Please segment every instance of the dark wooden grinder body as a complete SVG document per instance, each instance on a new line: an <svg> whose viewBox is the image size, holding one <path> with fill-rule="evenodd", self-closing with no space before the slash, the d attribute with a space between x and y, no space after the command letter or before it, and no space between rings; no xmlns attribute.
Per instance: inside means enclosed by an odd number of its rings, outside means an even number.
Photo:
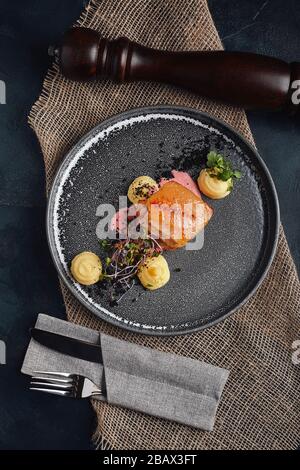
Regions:
<svg viewBox="0 0 300 470"><path fill-rule="evenodd" d="M125 38L121 38L111 41L103 38L96 32L90 29L82 28L73 28L66 33L61 46L57 51L58 60L62 74L72 80L111 79L121 82L137 80L147 80L166 83L172 85L179 86L208 98L228 103L249 109L284 110L295 113L298 107L297 100L292 99L297 90L297 80L300 80L300 63L295 62L290 64L278 59L252 53L217 51L173 52L153 49L140 45Z"/></svg>

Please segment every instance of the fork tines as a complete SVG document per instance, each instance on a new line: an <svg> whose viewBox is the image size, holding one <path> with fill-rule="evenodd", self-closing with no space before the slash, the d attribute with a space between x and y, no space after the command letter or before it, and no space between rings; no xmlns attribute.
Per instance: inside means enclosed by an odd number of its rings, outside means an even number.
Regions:
<svg viewBox="0 0 300 470"><path fill-rule="evenodd" d="M74 384L74 378L72 374L57 372L34 371L34 374L31 379L30 386L30 390L32 390L64 396L73 396Z"/></svg>

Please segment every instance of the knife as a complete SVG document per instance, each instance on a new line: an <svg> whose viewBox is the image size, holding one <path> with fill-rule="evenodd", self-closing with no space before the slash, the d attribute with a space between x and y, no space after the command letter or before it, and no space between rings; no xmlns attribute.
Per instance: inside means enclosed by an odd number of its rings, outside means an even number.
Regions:
<svg viewBox="0 0 300 470"><path fill-rule="evenodd" d="M43 330L36 328L31 328L31 334L32 338L39 343L44 346L60 353L80 359L99 364L103 364L102 352L100 344L94 344L81 340L69 337L55 333Z"/></svg>

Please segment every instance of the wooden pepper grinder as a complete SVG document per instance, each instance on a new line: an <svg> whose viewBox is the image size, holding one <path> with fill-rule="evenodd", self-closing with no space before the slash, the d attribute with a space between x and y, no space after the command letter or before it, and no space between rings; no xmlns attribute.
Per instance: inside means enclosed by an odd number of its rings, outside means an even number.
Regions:
<svg viewBox="0 0 300 470"><path fill-rule="evenodd" d="M63 75L72 80L111 79L121 82L137 80L147 80L165 83L182 87L206 97L239 106L247 109L286 110L291 113L296 113L299 102L297 91L300 87L300 63L294 62L290 64L278 59L251 53L219 51L175 52L152 49L133 42L126 38L111 40L104 39L96 31L85 28L73 28L64 35L62 45L58 48L52 48L52 52L56 57Z"/></svg>

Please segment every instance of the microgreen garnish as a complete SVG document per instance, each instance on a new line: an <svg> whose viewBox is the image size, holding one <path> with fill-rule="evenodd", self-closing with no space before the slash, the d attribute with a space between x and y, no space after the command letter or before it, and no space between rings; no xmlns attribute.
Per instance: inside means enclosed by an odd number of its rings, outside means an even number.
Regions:
<svg viewBox="0 0 300 470"><path fill-rule="evenodd" d="M213 151L210 151L207 156L207 165L210 176L215 177L223 181L227 181L234 177L234 178L239 179L241 178L241 172L238 170L233 170L231 162L220 154ZM232 189L232 182L229 183L228 191Z"/></svg>
<svg viewBox="0 0 300 470"><path fill-rule="evenodd" d="M106 239L101 240L99 242L100 246L104 249L109 249L111 245L111 242Z"/></svg>
<svg viewBox="0 0 300 470"><path fill-rule="evenodd" d="M108 245L105 242L104 247L109 249L109 257L106 257L106 265L101 279L105 281L109 284L110 301L117 305L121 299L133 286L135 277L140 267L148 258L159 255L162 251L162 249L158 242L153 238L140 238L135 240L130 239L120 240ZM100 244L102 247L105 240L101 240Z"/></svg>

